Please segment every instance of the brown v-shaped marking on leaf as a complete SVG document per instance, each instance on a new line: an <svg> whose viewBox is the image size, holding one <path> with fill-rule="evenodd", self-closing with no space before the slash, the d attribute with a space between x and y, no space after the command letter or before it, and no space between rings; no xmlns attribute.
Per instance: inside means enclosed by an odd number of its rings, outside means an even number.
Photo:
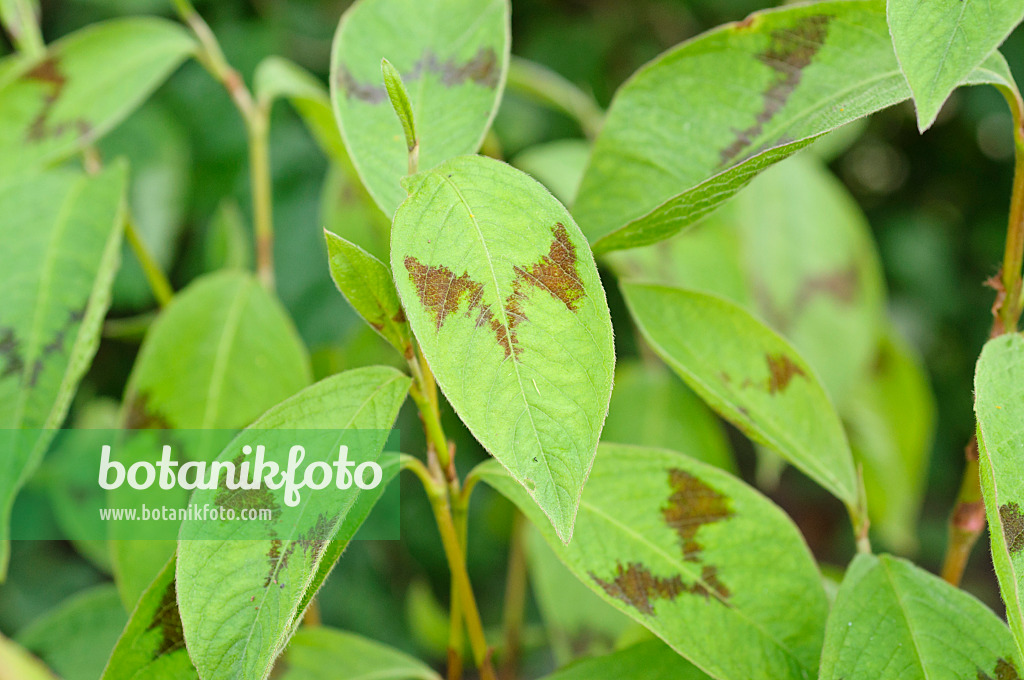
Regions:
<svg viewBox="0 0 1024 680"><path fill-rule="evenodd" d="M469 319L476 313L475 324L477 328L487 325L491 328L506 357L519 356L522 352L517 331L521 323L528 320L523 305L528 299L528 290L534 288L545 291L566 306L569 311L577 312L586 292L578 273L577 251L564 225L559 221L551 230L553 239L549 247L549 252L534 263L525 267L513 266L515 274L510 292L503 302L502 307L507 323L503 323L490 304L483 301L483 285L471 278L467 272L457 275L445 265L425 265L415 257L407 256L403 261L420 301L433 317L436 329L440 330L450 315L458 311L466 299L467 303L465 315Z"/></svg>

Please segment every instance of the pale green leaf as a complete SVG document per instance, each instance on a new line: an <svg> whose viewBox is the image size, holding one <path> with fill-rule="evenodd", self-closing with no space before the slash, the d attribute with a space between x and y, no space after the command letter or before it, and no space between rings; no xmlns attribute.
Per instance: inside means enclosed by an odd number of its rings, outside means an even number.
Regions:
<svg viewBox="0 0 1024 680"><path fill-rule="evenodd" d="M980 601L909 562L886 555L878 556L860 554L847 571L828 621L819 680L879 680L1013 680L1021 667L1012 638L1004 623Z"/></svg>
<svg viewBox="0 0 1024 680"><path fill-rule="evenodd" d="M381 72L381 58L385 58L399 71L408 89L420 144L419 169L427 170L452 157L477 151L496 111L506 76L510 43L509 0L361 0L346 11L336 32L332 57L331 89L335 113L349 154L364 183L385 214L392 215L405 196L398 181L408 173L408 153L402 126L389 103Z"/></svg>
<svg viewBox="0 0 1024 680"><path fill-rule="evenodd" d="M183 27L162 19L149 17L120 19L93 25L71 34L52 44L46 53L37 59L21 61L15 73L8 74L0 90L0 174L9 174L25 168L63 160L93 143L126 117L194 51L195 43Z"/></svg>
<svg viewBox="0 0 1024 680"><path fill-rule="evenodd" d="M604 292L588 245L569 214L546 190L523 173L497 161L481 157L459 157L413 179L411 196L397 211L393 225L391 266L411 327L446 397L477 439L525 486L566 542L570 539L579 499L591 465L608 406L614 363L611 322Z"/></svg>
<svg viewBox="0 0 1024 680"><path fill-rule="evenodd" d="M263 412L308 385L312 380L306 351L284 308L252 275L238 271L224 271L197 279L175 297L150 328L136 361L126 389L122 419L123 426L130 429L235 429L247 426ZM126 607L131 608L173 552L174 541L156 540L116 541L112 543L116 580ZM125 487L110 492L111 507L127 507L134 503L117 501L118 494L132 495L132 489ZM157 459L159 452L147 451L141 454Z"/></svg>
<svg viewBox="0 0 1024 680"><path fill-rule="evenodd" d="M128 620L114 585L106 584L80 592L18 633L14 640L38 657L65 680L94 680L99 677L115 644Z"/></svg>
<svg viewBox="0 0 1024 680"><path fill-rule="evenodd" d="M0 680L58 680L57 676L40 661L21 647L4 636L0 633Z"/></svg>
<svg viewBox="0 0 1024 680"><path fill-rule="evenodd" d="M918 526L934 432L936 409L935 400L919 356L890 329L880 344L870 372L856 389L844 408L843 415L855 459L862 467L871 527L890 546L903 552L914 552L918 543Z"/></svg>
<svg viewBox="0 0 1024 680"><path fill-rule="evenodd" d="M602 680L610 678L628 678L632 680L708 680L708 676L702 672L660 641L645 641L611 654L581 661L544 678L544 680Z"/></svg>
<svg viewBox="0 0 1024 680"><path fill-rule="evenodd" d="M48 430L61 426L73 396L97 349L102 321L109 305L111 288L118 263L123 225L126 170L120 163L93 177L75 172L26 173L0 182L0 212L4 227L0 229L0 339L0 428L16 429L41 428ZM26 450L10 451L0 459L0 581L6 573L10 514L15 492L39 463L51 437L42 435Z"/></svg>
<svg viewBox="0 0 1024 680"><path fill-rule="evenodd" d="M602 437L606 441L678 450L694 458L731 472L736 470L729 445L719 420L698 397L663 366L655 362L628 361L617 364L614 390Z"/></svg>
<svg viewBox="0 0 1024 680"><path fill-rule="evenodd" d="M316 579L327 543L336 537L359 494L348 491L345 504L333 504L334 518L314 527L315 537L248 540L224 540L217 520L183 522L178 547L177 583L184 584L177 594L182 624L190 655L203 680L260 680L267 677L274 661L284 649L302 613L300 605L308 601L307 592ZM384 436L374 435L376 450L361 452L369 461L377 458L412 381L392 368L370 367L339 374L317 383L268 411L251 426L254 431L279 429L380 430ZM305 494L295 511L315 517L322 502L316 494ZM197 490L191 502L216 504L217 490ZM277 515L267 530L284 529L275 525L286 520ZM221 456L228 460L235 455L230 447ZM325 493L327 501L336 500L333 494Z"/></svg>
<svg viewBox="0 0 1024 680"><path fill-rule="evenodd" d="M743 21L716 29L675 47L637 72L617 93L597 141L573 212L598 253L649 244L673 235L720 205L761 171L803 147L822 134L908 98L910 92L895 57L886 22L884 0L857 0L803 4L757 13ZM968 83L992 81L988 72L970 74Z"/></svg>
<svg viewBox="0 0 1024 680"><path fill-rule="evenodd" d="M100 680L198 680L198 675L193 667L186 649L177 604L177 593L174 579L175 561L173 556L142 594L115 646Z"/></svg>
<svg viewBox="0 0 1024 680"><path fill-rule="evenodd" d="M993 561L1006 607L1007 617L1021 653L1024 658L1024 603L1020 592L1024 589L1024 337L1014 332L989 341L984 348L977 366L975 382L975 407L978 423L980 478L986 506Z"/></svg>
<svg viewBox="0 0 1024 680"><path fill-rule="evenodd" d="M754 440L768 446L851 507L857 504L857 481L849 445L838 416L815 372L790 344L737 305L712 295L652 284L623 283L622 289L631 312L649 344L712 408Z"/></svg>
<svg viewBox="0 0 1024 680"><path fill-rule="evenodd" d="M365 321L407 359L413 359L412 336L399 299L391 273L387 266L361 248L332 233L325 231L330 272L338 289Z"/></svg>
<svg viewBox="0 0 1024 680"><path fill-rule="evenodd" d="M1024 18L1024 5L1018 0L887 0L887 16L894 49L913 96L917 111L918 126L922 132L933 124L942 106L953 90L992 54Z"/></svg>
<svg viewBox="0 0 1024 680"><path fill-rule="evenodd" d="M399 72L387 59L382 59L381 65L383 78L386 90L396 115L401 123L406 140L411 172L415 172L415 166L418 161L418 138L415 127L415 120L408 92Z"/></svg>
<svg viewBox="0 0 1024 680"><path fill-rule="evenodd" d="M756 491L725 472L675 452L603 443L582 498L574 540L564 546L524 491L492 461L480 468L481 478L509 498L536 524L564 564L583 582L606 601L645 626L711 676L724 680L781 680L811 677L818 664L827 603L819 572L799 532L785 513Z"/></svg>
<svg viewBox="0 0 1024 680"><path fill-rule="evenodd" d="M299 629L284 655L278 663L278 672L275 676L275 680L334 680L339 677L348 680L440 680L440 676L432 669L420 661L381 643L346 632L323 627Z"/></svg>

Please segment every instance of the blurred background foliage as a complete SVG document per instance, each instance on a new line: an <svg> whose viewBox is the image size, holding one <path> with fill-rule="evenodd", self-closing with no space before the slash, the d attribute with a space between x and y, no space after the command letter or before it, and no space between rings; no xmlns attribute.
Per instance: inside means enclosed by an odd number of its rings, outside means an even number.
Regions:
<svg viewBox="0 0 1024 680"><path fill-rule="evenodd" d="M989 87L956 91L933 130L919 137L909 103L884 112L855 128L854 139L829 165L865 210L875 235L890 296L888 312L900 334L922 354L936 396L938 418L915 559L934 572L942 560L947 520L963 466L963 447L973 430L972 385L974 363L988 333L993 292L982 285L1000 263L1012 174L1011 120L1001 97ZM186 64L143 108L101 143L104 157L129 156L133 170L132 201L140 230L177 288L212 267L249 265L247 140L239 116L221 87L194 62ZM312 353L316 377L370 363L395 363L390 351L351 311L329 279L321 228L336 220L361 220L370 230L374 215L358 212L293 110L278 104L273 113L272 138L278 291ZM617 87L639 66L671 46L716 25L768 6L763 0L513 0L513 53L549 66L607 105ZM356 542L340 562L320 597L324 622L380 639L428 659L442 660L446 643L447 570L426 501L414 481L403 481L403 542ZM260 59L273 53L288 57L326 80L332 37L345 0L212 0L196 3L219 37L230 61L249 79ZM9 580L0 590L0 630L31 637L30 622L72 594L108 580L101 557L89 561L69 543L15 543ZM72 418L87 403L120 398L153 301L135 259L126 251L104 342L77 399ZM470 569L487 624L500 627L512 510L481 487L474 502L470 533ZM826 563L845 564L853 551L840 506L789 470L771 495L800 523L816 555ZM505 159L541 143L582 136L573 120L507 92L494 127ZM43 29L48 41L105 18L140 13L171 15L167 0L43 0ZM555 641L553 652L538 652L547 638L539 623L551 616L531 597L527 605L526 666L544 667L575 643L571 637ZM999 598L984 536L971 561L964 586L997 609ZM449 411L444 427L456 439L463 473L485 455ZM619 297L608 285L624 359L636 351ZM422 437L414 412L407 408L400 419L404 451L422 451ZM732 432L741 474L753 479L755 452ZM1018 31L1002 49L1012 67L1024 64L1024 34ZM44 495L29 488L17 502L38 505L39 521L53 521ZM601 632L619 634L623 622L613 619L595 626L588 644L601 648ZM553 582L533 584L536 589L564 587ZM535 553L530 559L542 563L551 556ZM108 592L84 596L102 600Z"/></svg>

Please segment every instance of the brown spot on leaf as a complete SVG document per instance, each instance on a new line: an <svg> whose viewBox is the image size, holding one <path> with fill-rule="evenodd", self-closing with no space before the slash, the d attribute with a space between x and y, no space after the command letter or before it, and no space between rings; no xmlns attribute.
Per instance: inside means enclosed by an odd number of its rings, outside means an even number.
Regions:
<svg viewBox="0 0 1024 680"><path fill-rule="evenodd" d="M571 241L563 224L559 221L552 229L553 240L549 248L549 253L526 270L516 267L517 281L522 278L533 285L547 291L556 299L562 302L571 311L578 311L579 302L587 295L578 275L576 247Z"/></svg>
<svg viewBox="0 0 1024 680"><path fill-rule="evenodd" d="M704 525L724 520L733 516L728 497L715 490L696 477L681 469L669 469L669 483L672 493L661 511L666 524L677 533L684 560L698 563L702 547L696 540L697 533Z"/></svg>
<svg viewBox="0 0 1024 680"><path fill-rule="evenodd" d="M6 327L0 330L0 357L3 361L3 370L0 374L0 378L5 378L14 375L20 374L24 368L24 360L20 351L20 342L14 333L14 328Z"/></svg>
<svg viewBox="0 0 1024 680"><path fill-rule="evenodd" d="M33 363L32 369L29 374L27 384L31 387L35 386L47 358L53 354L62 350L65 343L66 337L73 328L85 318L85 308L78 310L70 310L64 323L58 330L51 341L43 347L39 355Z"/></svg>
<svg viewBox="0 0 1024 680"><path fill-rule="evenodd" d="M602 579L590 572L591 578L610 596L628 604L646 615L654 614L653 603L659 599L673 600L686 589L679 574L667 579L654 576L643 564L632 562L624 567L621 563L617 564L614 577L608 581Z"/></svg>
<svg viewBox="0 0 1024 680"><path fill-rule="evenodd" d="M252 510L269 509L276 518L280 508L274 495L269 488L264 488L261 480L257 480L260 484L259 488L249 489L242 488L230 489L227 485L227 476L226 472L218 478L218 490L214 500L215 504L229 510L234 510L239 513L244 510ZM235 468L235 481L238 482L241 475L241 464L247 460L244 454L240 453L231 461ZM250 464L250 476L252 473Z"/></svg>
<svg viewBox="0 0 1024 680"><path fill-rule="evenodd" d="M440 74L442 84L447 87L454 87L470 81L487 88L494 89L498 83L499 71L497 67L497 55L493 48L481 47L470 60L460 64L451 58L441 63L435 54L428 50L414 69L411 79L419 78L423 70Z"/></svg>
<svg viewBox="0 0 1024 680"><path fill-rule="evenodd" d="M150 397L148 393L136 393L129 397L127 404L124 429L174 429L166 417L156 411L149 405Z"/></svg>
<svg viewBox="0 0 1024 680"><path fill-rule="evenodd" d="M769 372L768 387L768 392L773 395L786 389L795 376L807 377L803 369L799 366L788 356L784 354L776 354L774 355L766 355Z"/></svg>
<svg viewBox="0 0 1024 680"><path fill-rule="evenodd" d="M399 324L403 324L407 322L407 320L403 309L399 308L399 309L392 318L392 322Z"/></svg>
<svg viewBox="0 0 1024 680"><path fill-rule="evenodd" d="M1011 660L1001 658L997 660L993 673L994 677L987 674L983 671L979 669L977 673L977 680L1021 680L1016 667Z"/></svg>
<svg viewBox="0 0 1024 680"><path fill-rule="evenodd" d="M155 659L174 651L185 648L185 644L182 625L176 601L176 585L172 579L165 590L151 622L147 628L148 631L159 629L161 633L161 641L151 658Z"/></svg>
<svg viewBox="0 0 1024 680"><path fill-rule="evenodd" d="M473 279L465 271L459 276L443 265L424 265L416 257L406 256L404 263L421 302L432 314L438 331L449 315L459 310L464 296L468 301L465 316L472 319L475 311L475 326L479 328L486 325L491 328L506 357L519 356L522 350L518 342L517 327L527 319L522 305L528 298L526 288L530 286L546 291L555 299L563 303L568 310L575 312L586 293L578 274L576 247L570 240L565 226L559 222L551 229L553 238L548 254L543 256L535 263L526 267L512 266L515 273L511 291L502 304L506 323L496 314L491 303L483 303L484 286Z"/></svg>
<svg viewBox="0 0 1024 680"><path fill-rule="evenodd" d="M723 600L730 596L730 591L717 579L717 570L714 566L706 565L702 568L702 580L689 584L685 583L680 575L664 578L652 574L649 569L640 563L630 562L624 568L621 563L617 563L615 574L610 581L602 579L591 572L590 576L608 595L625 603L648 615L654 615L654 605L657 600L664 599L671 601L682 594L696 594L710 600L712 590Z"/></svg>
<svg viewBox="0 0 1024 680"><path fill-rule="evenodd" d="M732 162L764 132L764 127L781 110L800 83L803 70L810 64L825 40L832 17L827 15L804 16L794 27L777 29L771 33L769 48L757 56L758 60L775 70L778 80L763 93L763 106L751 126L737 133L735 141L720 153L722 166Z"/></svg>
<svg viewBox="0 0 1024 680"><path fill-rule="evenodd" d="M81 137L87 136L91 131L91 127L86 120L80 118L53 124L50 119L54 107L66 89L67 78L61 70L59 59L54 56L49 56L23 75L23 79L41 83L50 88L44 98L42 106L28 128L28 141L38 142L48 137L57 137L72 129L76 129Z"/></svg>
<svg viewBox="0 0 1024 680"><path fill-rule="evenodd" d="M465 272L459 276L443 265L432 266L423 264L415 257L408 256L403 260L411 281L416 288L420 301L435 319L436 328L440 330L448 316L458 310L463 296L468 295L470 310L481 300L483 289L482 284L475 281Z"/></svg>
<svg viewBox="0 0 1024 680"><path fill-rule="evenodd" d="M449 88L461 85L469 81L490 89L497 88L500 73L496 51L489 47L480 47L472 58L464 62L459 62L452 58L442 61L432 50L426 50L410 72L402 75L403 81L409 83L419 80L425 72L437 75L444 86ZM385 85L358 81L345 65L340 65L336 76L337 84L346 94L347 98L354 98L372 105L381 104L389 99Z"/></svg>
<svg viewBox="0 0 1024 680"><path fill-rule="evenodd" d="M1024 549L1024 517L1019 506L1016 502L1002 505L999 509L1000 523L1002 524L1004 536L1008 550L1012 555Z"/></svg>
<svg viewBox="0 0 1024 680"><path fill-rule="evenodd" d="M337 84L346 94L346 98L354 98L373 105L380 104L388 99L387 91L383 84L377 85L357 81L347 67L343 63L338 70L336 78Z"/></svg>

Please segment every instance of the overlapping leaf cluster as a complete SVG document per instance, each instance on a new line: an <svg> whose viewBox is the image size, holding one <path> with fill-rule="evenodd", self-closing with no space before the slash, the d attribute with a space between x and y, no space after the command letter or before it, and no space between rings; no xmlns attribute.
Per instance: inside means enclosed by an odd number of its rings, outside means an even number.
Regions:
<svg viewBox="0 0 1024 680"><path fill-rule="evenodd" d="M894 550L912 549L935 408L918 360L886 319L884 285L866 219L818 154L815 141L850 122L913 97L923 130L955 87L991 84L1015 97L1016 87L997 46L1024 16L1018 2L859 0L807 3L760 13L682 43L642 68L620 88L600 127L590 110L581 127L597 138L535 150L512 165L480 154L510 74L510 5L507 0L360 0L342 16L332 49L330 89L292 63L269 57L254 74L257 105L289 99L330 161L324 202L327 272L357 313L393 347L412 375L382 365L352 369L313 383L309 356L280 300L247 269L246 238L224 208L222 270L196 278L174 296L148 328L115 419L122 428L390 429L410 391L421 411L435 382L458 417L493 458L472 472L514 503L533 526L528 544L540 608L560 661L572 657L572 635L585 623L612 639L635 622L659 637L557 672L552 678L633 677L739 680L825 678L1016 678L1023 669L1024 623L1019 594L1024 546L1024 341L1014 332L992 340L981 357L976 387L982 485L1010 628L980 602L898 557L870 554L869 525ZM199 47L182 27L162 20L124 18L0 61L0 426L9 430L59 428L96 349L113 292L125 222L135 210L127 164L97 157L97 143ZM137 543L117 540L89 548L111 567L116 584L67 603L14 642L0 637L0 666L34 679L47 673L26 649L72 677L77 671L51 639L99 617L88 638L113 649L86 664L105 680L362 677L437 678L435 670L379 643L331 629L300 627L305 611L380 494L364 493L336 513L315 541L225 540L212 523L185 521L178 541ZM720 418L757 444L762 473L789 463L842 502L859 549L831 603L818 565L793 521L765 495L737 477ZM51 446L47 435L28 443L12 436L0 465L0 574L6 568L11 504ZM646 358L616 364L613 325L599 263L616 279ZM450 487L436 492L453 502L459 479L436 464L451 452L431 440L428 464ZM0 0L5 25L19 27L26 3Z"/></svg>

